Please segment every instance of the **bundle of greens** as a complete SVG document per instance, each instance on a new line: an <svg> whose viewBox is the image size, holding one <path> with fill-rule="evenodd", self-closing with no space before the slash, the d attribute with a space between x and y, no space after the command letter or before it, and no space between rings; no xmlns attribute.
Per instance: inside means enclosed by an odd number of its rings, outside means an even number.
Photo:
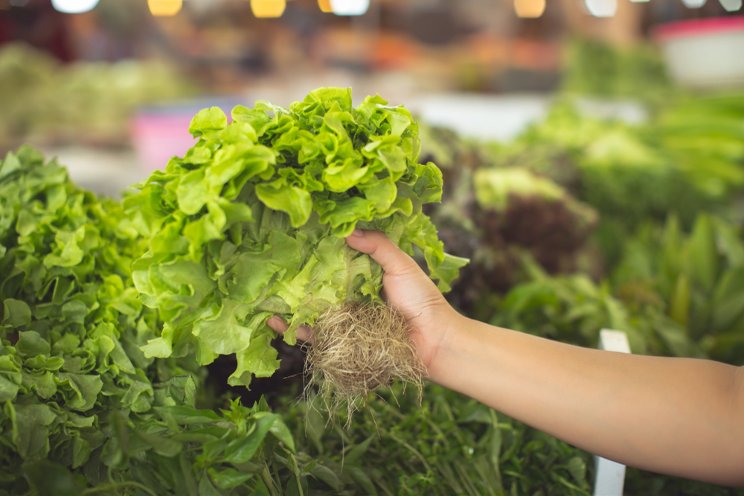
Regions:
<svg viewBox="0 0 744 496"><path fill-rule="evenodd" d="M682 100L660 112L654 129L659 145L669 156L700 191L719 204L726 204L733 195L741 195L744 190L744 92L728 94L717 94ZM736 215L737 219L741 219L741 215Z"/></svg>
<svg viewBox="0 0 744 496"><path fill-rule="evenodd" d="M466 282L455 286L450 302L469 314L486 320L491 314L490 303L484 303L484 295L506 291L524 277L524 259L531 258L551 274L574 270L582 260L589 239L597 223L598 216L595 210L572 196L566 189L548 178L521 167L494 167L485 165L460 176L455 193L457 199L441 208L432 209L432 216L446 241L457 239L453 246L459 254L468 255L474 263L465 269ZM454 211L467 218L455 223ZM454 202L468 207L461 210L452 209Z"/></svg>
<svg viewBox="0 0 744 496"><path fill-rule="evenodd" d="M134 263L133 280L146 305L159 310L164 323L161 333L142 348L148 358L195 354L202 365L212 362L219 355L237 355L237 368L227 381L232 385L248 385L252 375L269 376L277 367L276 351L269 345L273 335L265 321L276 313L288 319L287 342L294 342L297 326L316 323L315 333L324 333L321 315L336 323L338 313L368 312L368 303L380 305L381 269L367 257L347 248L343 238L358 228L382 230L409 254L419 248L433 277L445 291L465 261L445 254L433 223L422 212L422 204L441 200L442 174L433 163L418 164L419 145L418 128L407 109L388 106L380 97L369 97L353 108L350 89L320 88L286 109L261 101L252 108L237 106L232 111L232 123L219 108L204 109L195 116L189 130L199 141L182 157L171 158L164 171L157 171L123 202L136 228L148 239L148 251ZM390 328L376 327L356 331L350 345L375 347L381 336L400 335ZM358 383L384 383L390 370L372 370L373 378L357 377ZM353 352L338 356L352 370L371 372L368 367L348 363ZM339 367L337 362L325 370L326 379Z"/></svg>
<svg viewBox="0 0 744 496"><path fill-rule="evenodd" d="M619 47L595 40L576 38L567 45L565 56L565 66L562 85L562 92L592 97L639 100L650 105L661 105L669 101L669 96L679 92L669 79L663 59L657 47L650 44L636 44L631 47Z"/></svg>
<svg viewBox="0 0 744 496"><path fill-rule="evenodd" d="M478 219L485 240L496 256L504 257L505 265L518 265L518 261L504 256L501 252L518 251L527 252L549 271L554 272L564 271L573 268L578 254L585 245L597 221L597 213L589 206L577 200L563 188L549 179L535 174L524 168L491 168L477 170L474 176L474 186L475 196L481 210ZM509 268L493 267L504 272Z"/></svg>

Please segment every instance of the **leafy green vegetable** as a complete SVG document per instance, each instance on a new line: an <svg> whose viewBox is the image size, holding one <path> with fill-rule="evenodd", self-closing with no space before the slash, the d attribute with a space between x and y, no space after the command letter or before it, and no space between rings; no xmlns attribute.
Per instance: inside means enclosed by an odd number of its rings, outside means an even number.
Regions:
<svg viewBox="0 0 744 496"><path fill-rule="evenodd" d="M172 65L159 61L126 60L114 63L82 62L63 64L47 53L21 43L7 43L0 48L0 108L4 109L0 117L0 152L5 152L23 143L44 144L69 143L79 145L85 142L99 145L103 143L122 146L130 143L130 120L133 113L140 106L188 97L196 94L193 80L183 77Z"/></svg>
<svg viewBox="0 0 744 496"><path fill-rule="evenodd" d="M532 264L528 264L530 279L514 287L502 298L494 298L491 303L492 313L491 319L494 323L552 339L592 348L598 345L599 331L604 328L621 330L627 334L633 353L681 356L703 356L701 348L686 335L684 328L664 314L660 298L652 290L640 285L630 285L615 294L614 287L607 281L598 284L584 274L577 274L551 277Z"/></svg>
<svg viewBox="0 0 744 496"><path fill-rule="evenodd" d="M657 134L659 143L677 165L703 193L713 198L727 200L732 193L744 191L744 95L735 93L712 95L684 100L661 111L656 120Z"/></svg>
<svg viewBox="0 0 744 496"><path fill-rule="evenodd" d="M659 48L650 44L635 44L631 47L619 47L595 40L583 39L572 39L567 47L565 57L566 65L562 85L563 91L593 97L640 100L648 104L659 105L668 101L671 95L678 91L670 82Z"/></svg>
<svg viewBox="0 0 744 496"><path fill-rule="evenodd" d="M458 255L472 259L473 263L464 269L463 275L448 299L462 311L476 318L489 319L492 309L480 304L488 293L506 291L523 278L523 259L527 254L550 273L569 271L577 267L588 240L597 222L597 212L579 200L544 171L540 174L520 163L503 163L485 158L487 154L486 149L467 142L448 132L429 127L428 132L434 134L439 147L427 147L428 155L442 161L447 166L442 170L447 178L448 194L446 203L428 208L447 249ZM452 154L442 149L446 143ZM488 153L496 153L489 146Z"/></svg>
<svg viewBox="0 0 744 496"><path fill-rule="evenodd" d="M498 169L494 168L488 169L483 168L477 171L474 178L475 195L481 205L501 210L507 207L509 196L539 196L548 200L560 200L565 196L565 192L557 185L550 180L536 176L525 169L515 168Z"/></svg>
<svg viewBox="0 0 744 496"><path fill-rule="evenodd" d="M744 289L744 243L741 239L741 230L720 219L701 213L690 232L684 233L676 218L670 218L664 227L645 225L627 242L623 258L614 271L612 279L618 293L631 303L638 302L638 294L656 302L656 307L681 328L680 336L696 345L705 356L738 365L744 355L744 300L741 296Z"/></svg>
<svg viewBox="0 0 744 496"><path fill-rule="evenodd" d="M45 164L42 156L30 148L9 154L0 164L0 299L3 308L0 317L0 396L5 401L0 420L0 437L4 446L16 454L3 466L20 476L17 464L50 458L80 467L89 461L91 452L107 442L98 429L101 411L123 409L138 412L148 410L155 402L155 388L144 372L152 362L137 351L156 322L156 315L140 303L128 275L132 256L138 249L136 240L117 227L122 211L115 202L99 199L74 187L63 169L54 162Z"/></svg>
<svg viewBox="0 0 744 496"><path fill-rule="evenodd" d="M574 217L576 222L583 225L590 225L596 222L596 213L589 207L577 201L563 188L548 178L539 176L523 168L509 167L511 168L482 168L476 171L473 179L475 196L481 208L502 211L506 211L511 201L515 198L535 198L548 203L563 203Z"/></svg>
<svg viewBox="0 0 744 496"><path fill-rule="evenodd" d="M0 162L0 402L0 494L48 495L97 493L116 494L240 494L265 492L272 480L262 477L265 444L281 452L295 447L281 419L262 403L249 409L234 403L224 412L195 409L196 392L201 380L191 359L155 360L145 357L140 347L153 337L159 321L156 313L140 303L129 272L134 257L145 251L140 239L127 223L120 204L74 188L63 168L29 148L22 148Z"/></svg>
<svg viewBox="0 0 744 496"><path fill-rule="evenodd" d="M504 416L473 400L435 385L427 386L421 399L415 392L396 385L382 393L385 401L370 401L365 409L356 414L354 423L347 428L342 428L345 412L339 412L339 425L328 426L317 405L312 403L295 403L282 406L288 411L287 420L298 445L298 460L306 472L277 464L273 466L277 479L284 482L297 477L304 492L312 494L323 491L336 494L471 495L539 494L588 495L590 486L590 455ZM315 469L305 466L309 461L315 465Z"/></svg>
<svg viewBox="0 0 744 496"><path fill-rule="evenodd" d="M342 238L355 225L385 230L410 252L420 249L439 283L450 281L459 265L442 254L436 231L421 211L423 203L438 199L441 182L436 168L418 163L416 126L405 111L371 99L354 109L346 90L319 91L286 111L267 104L233 110L232 122L216 108L199 114L191 126L200 143L154 176L122 205L74 188L63 169L26 147L0 160L0 495L151 494L587 494L591 485L591 456L451 392L428 386L422 400L397 386L381 393L389 402L371 401L348 430L328 426L313 404L290 400L272 413L262 401L250 408L212 398L202 385L207 369L194 363L234 352L238 364L230 383L246 385L253 375L269 375L277 366L264 320L274 312L309 320L322 308L348 298L375 298L379 289L379 268L345 248ZM566 107L557 107L545 123L535 126L513 144L492 148L504 158L495 165L522 165L548 177L600 211L603 231L623 262L604 267L613 277L597 282L584 275L553 277L528 263L521 283L503 296L482 290L467 278L479 306L498 323L593 348L600 327L617 327L629 332L635 351L684 356L709 356L739 364L744 355L742 290L744 254L740 228L715 216L694 217L700 195L728 205L741 186L740 106L735 97L685 103L662 114L652 127L634 127L585 118ZM508 249L494 249L494 231L514 242L520 233L533 237L537 250L557 251L553 230L564 242L568 232L553 214L565 197L541 205L513 200L529 175L518 173L518 189L498 175L481 148L457 140L455 152L429 147L431 155L449 160L449 191L457 200L434 214L462 228L449 237L477 255L472 272L489 278ZM628 494L739 494L732 490L629 470L626 485ZM526 215L537 210L545 220L543 231ZM658 226L671 209L682 219ZM702 131L693 124L704 109L707 125ZM565 252L573 263L582 262L575 249ZM455 140L445 133L437 146ZM636 232L638 219L650 222ZM481 257L484 245L494 258Z"/></svg>
<svg viewBox="0 0 744 496"><path fill-rule="evenodd" d="M123 202L137 229L149 239L148 251L134 263L133 280L146 305L159 310L164 323L161 333L142 348L149 357L183 356L194 352L202 365L210 363L219 355L236 355L238 367L229 379L230 385L248 384L251 374L268 377L277 367L276 352L268 343L271 333L264 322L275 312L287 317L291 327L285 338L292 343L296 327L313 321L323 312L344 302L379 298L382 270L367 257L347 248L343 239L357 227L382 230L410 254L417 248L423 253L431 275L445 291L465 261L446 255L432 223L422 212L422 204L441 200L442 174L433 163L419 164L418 128L407 109L389 106L380 97L369 97L353 108L350 89L318 89L286 110L261 101L253 108L238 106L232 110L232 122L217 108L204 109L195 116L189 130L199 141L182 157L172 158L164 171L157 171Z"/></svg>
<svg viewBox="0 0 744 496"><path fill-rule="evenodd" d="M564 99L553 106L545 119L530 126L512 142L489 147L494 164L498 167L524 167L553 179L579 199L597 210L601 218L595 237L609 266L618 262L621 246L616 240L630 236L640 223L649 220L662 222L670 215L676 215L684 226L689 226L702 209L725 214L730 209L732 196L744 190L744 152L741 125L744 114L740 95L669 101L666 108L649 117L648 122L633 125L615 120L603 119L581 110L575 102Z"/></svg>

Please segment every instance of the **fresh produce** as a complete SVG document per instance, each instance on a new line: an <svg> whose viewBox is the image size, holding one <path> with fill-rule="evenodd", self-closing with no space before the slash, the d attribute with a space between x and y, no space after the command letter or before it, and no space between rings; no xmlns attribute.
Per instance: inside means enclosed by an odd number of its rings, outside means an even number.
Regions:
<svg viewBox="0 0 744 496"><path fill-rule="evenodd" d="M678 323L666 316L660 308L661 302L653 292L640 287L627 288L634 299L630 302L614 294L612 286L607 282L598 284L584 274L550 276L534 264L527 264L530 279L517 285L502 297L493 297L488 304L492 310L491 320L493 324L521 330L544 337L591 348L598 346L599 332L603 328L620 330L627 333L632 353L681 356L703 356L700 348L685 335L685 331Z"/></svg>
<svg viewBox="0 0 744 496"><path fill-rule="evenodd" d="M506 291L523 278L523 260L526 255L533 258L545 269L552 273L570 271L578 267L587 243L597 223L597 213L587 205L578 200L544 172L538 173L518 163L505 165L487 157L496 151L490 147L481 147L458 138L450 132L434 128L427 129L436 146L429 144L426 148L426 154L441 163L447 182L445 201L440 205L429 206L428 211L434 220L447 249L458 255L472 259L471 265L463 269L463 275L448 297L451 303L476 318L488 319L492 310L480 304L484 294Z"/></svg>
<svg viewBox="0 0 744 496"><path fill-rule="evenodd" d="M268 395L273 411L254 389L245 407L238 402L252 376L269 374L277 362L263 319L278 312L293 326L312 321L317 331L328 308L336 321L353 306L379 309L380 271L369 259L345 248L342 238L356 226L385 230L410 252L420 252L445 290L461 262L447 257L426 214L432 216L448 250L472 258L466 277L449 297L476 317L562 341L594 347L601 327L626 330L635 353L706 357L743 364L741 285L744 252L737 200L741 163L736 97L671 104L642 127L590 119L563 104L513 143L479 145L440 129L426 127L422 157L441 164L446 179L445 204L435 205L442 184L436 168L419 162L417 128L405 111L372 98L354 108L347 90L316 91L287 110L265 104L233 110L232 122L213 108L200 113L191 125L199 143L118 202L99 198L72 185L61 167L26 147L0 160L0 495L424 494L589 494L592 487L592 456L450 391L429 384L422 392L399 383L376 390L350 424L348 412L340 408L333 423L320 410L323 398L297 398L277 390ZM739 495L741 491L628 469L626 494ZM584 241L594 227L605 242L589 248ZM490 262L506 253L514 256L497 271ZM695 128L695 114L720 127ZM557 267L543 254L562 252ZM716 215L696 213L715 207Z"/></svg>
<svg viewBox="0 0 744 496"><path fill-rule="evenodd" d="M574 496L590 494L591 466L590 455L500 414L485 405L435 385L428 385L422 397L410 388L397 384L382 394L384 400L370 401L365 409L356 414L352 423L344 428L345 412L339 413L339 424L328 426L317 399L309 402L283 404L280 408L287 413L288 426L294 435L300 463L312 462L315 466L299 478L304 494L413 495L425 494L446 495L564 494ZM295 479L298 475L278 465L275 478L282 481Z"/></svg>
<svg viewBox="0 0 744 496"><path fill-rule="evenodd" d="M43 113L45 106L49 103L41 95L46 94L53 84L52 75L58 66L53 58L24 44L9 44L0 49L0 106L3 110L0 120L0 152L13 148L34 132L34 128L37 124L35 117Z"/></svg>
<svg viewBox="0 0 744 496"><path fill-rule="evenodd" d="M664 226L645 225L627 242L623 258L614 271L612 279L619 295L630 303L655 302L657 309L681 327L680 338L694 343L704 356L738 365L744 360L744 248L741 230L719 218L700 214L690 232L684 232L676 218L670 218ZM689 349L683 349L681 355L689 355Z"/></svg>
<svg viewBox="0 0 744 496"><path fill-rule="evenodd" d="M581 249L597 222L597 214L593 209L575 199L563 188L549 179L535 174L524 168L485 168L477 171L474 176L474 186L476 199L481 211L477 218L483 232L483 238L492 249L498 251L501 246L508 250L509 245L519 247L528 252L544 267L554 273L564 268L569 254L574 256Z"/></svg>
<svg viewBox="0 0 744 496"><path fill-rule="evenodd" d="M487 146L496 167L524 167L553 179L582 201L595 208L601 217L594 239L603 257L599 266L611 267L619 261L621 245L616 240L629 237L645 221L663 222L670 215L676 215L683 226L690 226L698 212L707 211L731 218L740 218L739 209L732 209L732 198L744 192L744 154L742 146L741 124L744 120L740 97L732 96L674 100L649 118L648 122L634 125L587 115L569 100L560 101L551 110L545 120L533 124L512 142Z"/></svg>
<svg viewBox="0 0 744 496"><path fill-rule="evenodd" d="M640 100L652 105L661 105L667 102L671 96L680 91L671 84L659 49L649 44L638 44L631 47L617 47L597 40L581 39L573 39L567 46L562 88L564 92L597 98Z"/></svg>
<svg viewBox="0 0 744 496"><path fill-rule="evenodd" d="M106 438L101 431L99 414L115 410L141 412L150 409L156 401L156 390L146 372L153 362L138 352L156 322L155 314L142 306L129 278L129 263L138 243L116 226L121 212L116 202L98 200L94 195L78 190L70 183L65 170L53 162L46 165L41 155L28 147L6 156L0 167L0 297L2 303L2 339L0 387L4 404L1 424L5 463L3 481L15 487L22 460L36 460L50 456L75 468L84 466L90 459L91 453L106 444ZM171 378L165 374L161 379L164 383Z"/></svg>
<svg viewBox="0 0 744 496"><path fill-rule="evenodd" d="M621 221L625 226L632 226L649 217L662 220L673 211L688 221L693 218L697 209L707 206L705 194L671 157L669 151L659 145L652 123L642 126L588 116L568 100L554 105L545 120L534 124L512 143L495 149L493 155L497 164L507 166L524 166L550 177L598 210L605 220ZM635 197L637 201L627 202L628 197Z"/></svg>
<svg viewBox="0 0 744 496"><path fill-rule="evenodd" d="M660 111L654 124L659 147L667 153L670 158L699 190L719 203L726 203L732 195L741 195L744 190L744 94L731 93L685 99ZM736 217L740 222L742 218L740 213Z"/></svg>
<svg viewBox="0 0 744 496"><path fill-rule="evenodd" d="M95 429L96 415L90 413L99 402L111 402L119 408L138 411L149 409L154 398L154 390L148 379L139 374L124 348L137 349L136 334L127 333L122 341L118 323L136 330L139 321L146 318L133 288L125 286L121 276L126 273L126 241L116 242L115 227L103 213L106 206L115 211L115 204L99 204L93 196L76 190L69 182L65 170L53 163L45 165L41 156L28 147L5 157L0 168L1 207L0 246L2 281L0 292L2 303L2 399L5 403L2 420L5 466L10 470L2 476L9 489L17 485L20 461L46 458L53 449L78 468L88 461L91 451L101 446L106 439ZM105 238L112 238L113 243L101 243ZM140 361L139 367L147 367L146 361Z"/></svg>
<svg viewBox="0 0 744 496"><path fill-rule="evenodd" d="M445 172L448 197L430 212L449 250L472 258L462 278L448 298L473 317L554 339L596 348L600 328L617 328L627 332L634 353L713 358L741 366L744 360L740 275L741 227L742 121L740 95L715 95L681 100L669 99L640 126L587 116L567 99L555 105L545 120L535 123L513 142L477 144L434 129L438 144L425 147ZM598 214L595 233L589 245L566 256L575 265L555 274L535 255L562 245L549 236L537 236L536 250L528 253L536 260L506 265L513 270L509 285L489 290L472 290L479 277L494 265L480 254L491 245L480 232L494 232L493 216L481 216L471 188L481 171L508 171L517 168L550 178ZM627 494L735 495L742 491L629 469L625 484ZM511 222L530 233L537 224L525 211L509 211ZM549 220L546 232L569 233L562 225ZM564 490L545 484L544 494L562 494ZM490 273L489 284L504 277L505 270ZM500 199L521 189L506 187ZM528 449L521 447L517 459L527 459ZM517 238L511 230L504 239L513 244Z"/></svg>
<svg viewBox="0 0 744 496"><path fill-rule="evenodd" d="M246 385L252 373L269 375L276 363L264 319L274 311L310 324L332 305L348 312L343 303L363 304L363 308L386 308L378 301L382 273L369 259L346 248L343 239L357 225L384 230L411 252L416 245L444 290L464 261L444 255L433 224L421 212L422 203L439 199L442 178L434 164L419 165L416 126L406 111L372 97L353 110L349 91L328 89L312 93L305 102L286 110L264 104L254 109L236 108L232 125L214 108L196 115L191 129L201 140L182 160L174 159L166 172L158 172L125 200L125 207L72 186L64 169L27 147L8 155L0 164L0 299L1 303L0 395L4 403L0 424L1 490L13 494L75 494L105 491L130 494L201 494L284 493L271 471L288 466L299 480L306 468L294 458L292 438L277 415L268 413L263 401L249 410L234 403L222 413L197 408L203 384L205 356L215 357L221 350L212 348L223 337L208 332L225 332L224 346L236 346L239 371L230 382ZM168 329L182 332L186 314L199 335L169 340ZM241 311L254 312L247 321L234 319ZM173 346L176 352L164 358L163 346ZM273 295L268 295L261 286L273 282ZM202 301L206 284L213 297Z"/></svg>
<svg viewBox="0 0 744 496"><path fill-rule="evenodd" d="M148 239L148 251L133 264L133 281L146 306L158 309L165 325L142 349L147 357L195 356L201 365L209 364L219 355L236 355L237 367L227 381L232 385L249 385L252 376L270 376L278 367L276 351L269 343L273 336L265 321L275 313L284 316L290 325L285 337L291 343L298 325L315 323L315 333L342 331L344 326L322 325L370 304L380 305L381 269L367 257L347 247L343 238L357 227L384 231L409 254L419 249L440 289L446 290L465 261L445 254L433 223L422 212L422 204L440 200L442 183L440 170L432 163L418 164L419 142L417 126L405 108L388 106L380 97L367 97L359 107L352 107L351 90L330 88L316 90L286 110L263 102L252 108L234 107L231 123L219 108L204 109L194 117L189 131L199 140L184 156L171 159L164 171L157 171L123 202L138 231ZM360 319L357 313L355 339L346 341L352 346L373 347L380 338L408 337L393 326L375 326L376 319ZM385 384L392 368L371 369L349 361L359 354L350 349L345 353L336 351L338 359L359 376L351 380L357 384ZM413 380L421 369L411 352L401 368ZM340 364L326 361L328 368L314 371L332 379ZM386 319L391 325L401 319Z"/></svg>
<svg viewBox="0 0 744 496"><path fill-rule="evenodd" d="M86 144L126 147L130 138L130 117L139 106L193 96L196 92L195 84L191 83L167 63L155 61L122 61L114 63L79 62L65 66L44 53L24 44L14 43L1 46L0 52L0 109L0 152L8 151L26 142L36 145Z"/></svg>
<svg viewBox="0 0 744 496"><path fill-rule="evenodd" d="M159 360L147 359L139 348L152 338L159 322L156 312L142 305L132 283L130 269L133 259L145 249L141 241L128 226L119 204L78 189L70 182L65 169L29 148L22 148L0 160L0 402L0 494L70 495L91 494L229 494L231 489L240 487L240 495L272 484L261 476L263 455L259 448L268 432L288 450L293 449L292 440L277 415L266 412L265 404L249 410L234 404L228 413L197 410L195 404L202 375L190 358Z"/></svg>

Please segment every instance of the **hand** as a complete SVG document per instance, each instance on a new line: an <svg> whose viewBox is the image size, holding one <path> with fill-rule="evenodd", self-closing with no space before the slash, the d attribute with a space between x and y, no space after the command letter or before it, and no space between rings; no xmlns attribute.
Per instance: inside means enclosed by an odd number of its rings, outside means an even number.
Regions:
<svg viewBox="0 0 744 496"><path fill-rule="evenodd" d="M458 315L445 299L434 283L419 267L414 260L402 251L381 232L357 230L345 240L349 246L372 257L383 268L383 293L389 304L400 312L409 324L411 331L411 337L420 359L428 371L438 351L447 337ZM288 327L279 317L272 317L267 324L278 332L283 332ZM311 330L304 327L298 330L298 338L306 341L311 340Z"/></svg>

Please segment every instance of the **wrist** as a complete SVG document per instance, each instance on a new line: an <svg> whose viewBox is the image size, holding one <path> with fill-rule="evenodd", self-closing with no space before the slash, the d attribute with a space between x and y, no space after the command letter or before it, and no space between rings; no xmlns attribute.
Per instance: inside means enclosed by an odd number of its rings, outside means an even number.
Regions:
<svg viewBox="0 0 744 496"><path fill-rule="evenodd" d="M447 378L450 374L449 368L453 358L457 353L458 344L462 344L466 333L466 322L468 319L450 307L449 310L435 326L441 329L439 339L426 366L428 378L432 381L442 385L446 385Z"/></svg>

